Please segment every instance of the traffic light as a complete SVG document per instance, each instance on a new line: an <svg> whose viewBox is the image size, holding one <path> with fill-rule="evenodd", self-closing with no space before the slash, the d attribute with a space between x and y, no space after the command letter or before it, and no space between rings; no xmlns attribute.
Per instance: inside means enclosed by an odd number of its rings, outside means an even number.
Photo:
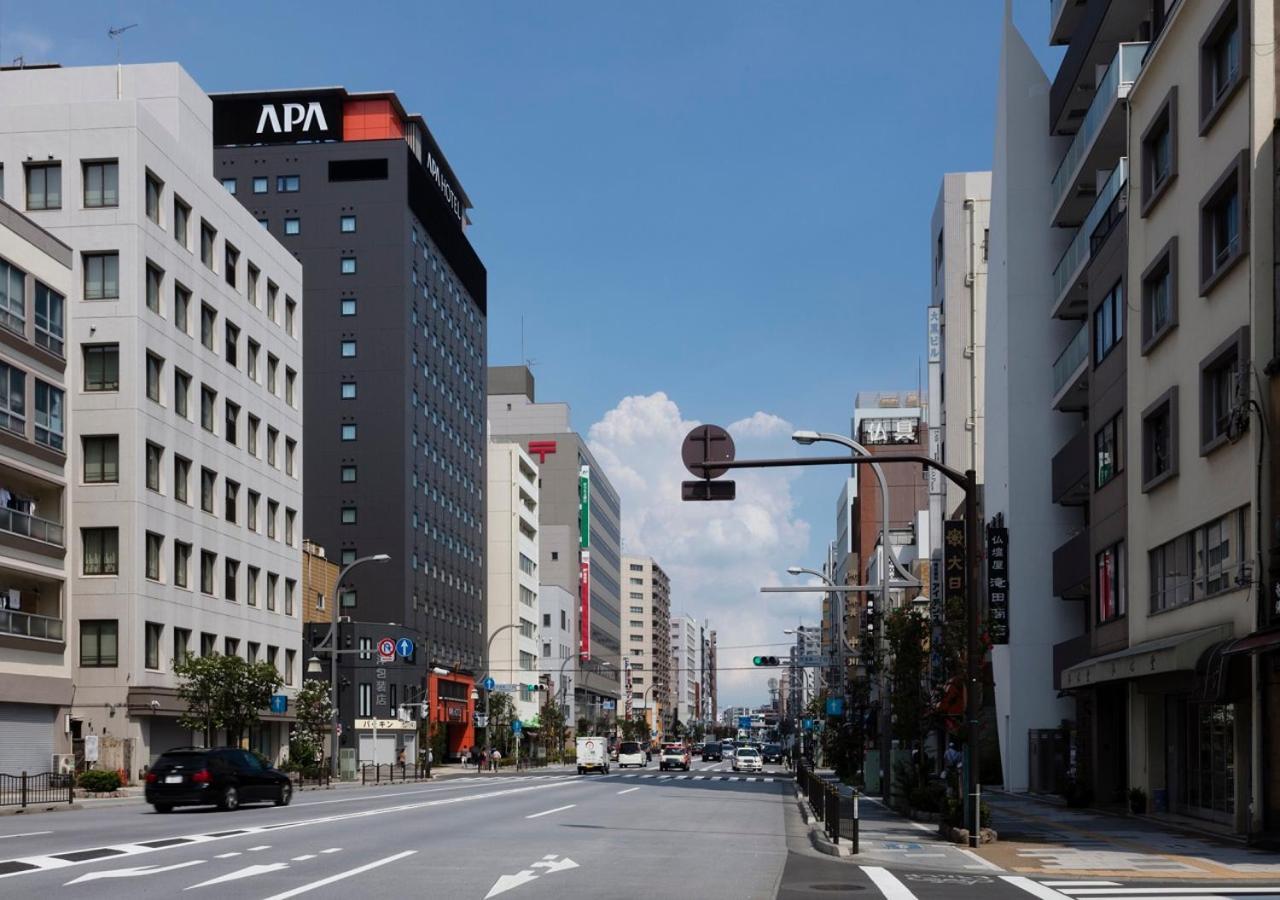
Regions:
<svg viewBox="0 0 1280 900"><path fill-rule="evenodd" d="M758 666L779 666L779 658L775 656L755 656L753 659L753 665Z"/></svg>

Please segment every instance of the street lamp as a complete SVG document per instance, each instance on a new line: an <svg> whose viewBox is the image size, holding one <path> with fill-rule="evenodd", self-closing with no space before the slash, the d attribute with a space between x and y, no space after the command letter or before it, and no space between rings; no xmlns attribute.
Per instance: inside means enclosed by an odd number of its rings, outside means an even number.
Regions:
<svg viewBox="0 0 1280 900"><path fill-rule="evenodd" d="M504 625L495 630L489 639L486 647L484 667L485 671L485 677L491 677L490 669L491 665L491 651L494 640L498 635L507 630L519 627L519 622ZM485 737L486 753L493 747L489 741L490 729L490 697L492 692L486 687L485 696Z"/></svg>
<svg viewBox="0 0 1280 900"><path fill-rule="evenodd" d="M340 612L340 587L350 571L359 565L370 562L384 563L390 561L390 554L380 553L355 559L341 570L335 582L335 596L331 605L331 628L327 637L318 645L312 648L315 652L327 649L330 653L330 687L332 703L331 720L331 756L330 761L331 777L338 778L338 735L339 711L337 657L342 651L338 647L338 635ZM308 674L320 674L320 661L314 654L308 661Z"/></svg>

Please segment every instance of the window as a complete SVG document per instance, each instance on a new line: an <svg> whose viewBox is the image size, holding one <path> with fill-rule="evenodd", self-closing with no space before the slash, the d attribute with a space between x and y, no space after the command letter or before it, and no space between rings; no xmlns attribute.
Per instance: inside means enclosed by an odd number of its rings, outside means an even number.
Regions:
<svg viewBox="0 0 1280 900"><path fill-rule="evenodd" d="M185 248L189 248L189 228L191 209L192 208L175 195L173 203L174 233L175 241Z"/></svg>
<svg viewBox="0 0 1280 900"><path fill-rule="evenodd" d="M257 663L261 646L259 642L247 641L246 657L246 661L252 664Z"/></svg>
<svg viewBox="0 0 1280 900"><path fill-rule="evenodd" d="M238 327L227 321L224 328L224 355L228 364L234 367L238 365L238 347L239 331Z"/></svg>
<svg viewBox="0 0 1280 900"><path fill-rule="evenodd" d="M191 293L188 289L175 282L174 291L173 318L175 327L185 334L190 334L189 317Z"/></svg>
<svg viewBox="0 0 1280 900"><path fill-rule="evenodd" d="M80 624L80 666L88 667L115 668L118 664L118 620L82 620Z"/></svg>
<svg viewBox="0 0 1280 900"><path fill-rule="evenodd" d="M153 532L147 532L145 543L145 563L146 567L145 578L155 581L160 581L160 555L162 550L163 540L162 536Z"/></svg>
<svg viewBox="0 0 1280 900"><path fill-rule="evenodd" d="M357 395L357 386L355 382L343 382L340 386L340 399L355 399Z"/></svg>
<svg viewBox="0 0 1280 900"><path fill-rule="evenodd" d="M1206 455L1227 441L1236 431L1246 429L1249 421L1245 405L1248 400L1248 387L1242 378L1240 360L1247 357L1248 327L1240 329L1210 354L1200 365L1201 455Z"/></svg>
<svg viewBox="0 0 1280 900"><path fill-rule="evenodd" d="M343 464L340 470L340 481L343 483L355 483L357 480L357 467L352 464Z"/></svg>
<svg viewBox="0 0 1280 900"><path fill-rule="evenodd" d="M146 355L146 391L148 399L158 403L161 401L161 389L160 384L163 368L163 360L149 351Z"/></svg>
<svg viewBox="0 0 1280 900"><path fill-rule="evenodd" d="M1249 173L1248 151L1242 151L1218 179L1200 204L1201 294L1207 294L1248 251L1248 217L1243 215L1242 198L1248 197Z"/></svg>
<svg viewBox="0 0 1280 900"><path fill-rule="evenodd" d="M25 272L0 258L0 324L19 334L25 334L26 307Z"/></svg>
<svg viewBox="0 0 1280 900"><path fill-rule="evenodd" d="M644 568L643 564L639 564L631 563L629 566L629 571L636 572L643 572Z"/></svg>
<svg viewBox="0 0 1280 900"><path fill-rule="evenodd" d="M1177 323L1177 303L1176 282L1177 260L1177 237L1175 236L1164 247L1142 276L1142 354L1147 354Z"/></svg>
<svg viewBox="0 0 1280 900"><path fill-rule="evenodd" d="M216 651L216 635L208 633L201 633L201 656L205 657L213 655Z"/></svg>
<svg viewBox="0 0 1280 900"><path fill-rule="evenodd" d="M286 649L285 654L285 670L283 675L285 686L291 686L294 684L294 672L296 657L296 651L292 649Z"/></svg>
<svg viewBox="0 0 1280 900"><path fill-rule="evenodd" d="M237 586L239 562L229 558L224 560L224 597L229 601L235 602L237 599Z"/></svg>
<svg viewBox="0 0 1280 900"><path fill-rule="evenodd" d="M227 284L233 287L237 286L239 252L234 246L229 243L224 241L224 277Z"/></svg>
<svg viewBox="0 0 1280 900"><path fill-rule="evenodd" d="M84 388L86 392L118 391L119 387L119 351L118 344L109 344L105 345L84 345L83 350L85 377Z"/></svg>
<svg viewBox="0 0 1280 900"><path fill-rule="evenodd" d="M88 162L83 164L84 207L115 207L119 205L118 181L118 163L113 160L108 161Z"/></svg>
<svg viewBox="0 0 1280 900"><path fill-rule="evenodd" d="M296 406L295 395L296 377L296 373L293 369L286 367L285 382L285 395L286 403L291 406Z"/></svg>
<svg viewBox="0 0 1280 900"><path fill-rule="evenodd" d="M285 583L285 606L284 615L292 617L294 614L294 607L296 587L296 580L286 578Z"/></svg>
<svg viewBox="0 0 1280 900"><path fill-rule="evenodd" d="M267 318L274 322L276 321L276 312L278 291L278 287L273 283L268 280L267 297L267 305L266 312Z"/></svg>
<svg viewBox="0 0 1280 900"><path fill-rule="evenodd" d="M630 606L628 611L632 614L643 614L644 610L642 606ZM545 624L550 625L549 621Z"/></svg>
<svg viewBox="0 0 1280 900"><path fill-rule="evenodd" d="M1177 85L1170 90L1141 137L1141 213L1144 218L1170 184L1177 172L1176 124L1177 120Z"/></svg>
<svg viewBox="0 0 1280 900"><path fill-rule="evenodd" d="M239 484L228 478L224 480L224 516L226 520L231 523L235 523L237 516L237 502L238 498Z"/></svg>
<svg viewBox="0 0 1280 900"><path fill-rule="evenodd" d="M86 484L119 483L119 440L117 435L82 436L83 464L83 479Z"/></svg>
<svg viewBox="0 0 1280 900"><path fill-rule="evenodd" d="M201 240L200 247L200 257L203 264L212 271L214 267L214 253L217 231L202 219L200 231Z"/></svg>
<svg viewBox="0 0 1280 900"><path fill-rule="evenodd" d="M173 659L174 663L178 663L186 661L190 656L190 642L191 632L189 629L177 628L175 627L173 631Z"/></svg>
<svg viewBox="0 0 1280 900"><path fill-rule="evenodd" d="M276 599L278 584L278 575L274 573L268 573L266 585L266 607L268 611L275 611L276 607Z"/></svg>
<svg viewBox="0 0 1280 900"><path fill-rule="evenodd" d="M300 178L296 175L283 175L277 176L276 187L276 191L282 193L297 192L300 188Z"/></svg>
<svg viewBox="0 0 1280 900"><path fill-rule="evenodd" d="M87 253L83 255L83 296L85 300L117 299L119 295L119 259L117 251L105 253Z"/></svg>
<svg viewBox="0 0 1280 900"><path fill-rule="evenodd" d="M252 190L254 194L266 194L268 191L268 178L264 176L257 176L252 178Z"/></svg>
<svg viewBox="0 0 1280 900"><path fill-rule="evenodd" d="M174 373L174 394L173 399L175 412L184 419L190 419L189 398L191 383L191 376L175 368Z"/></svg>
<svg viewBox="0 0 1280 900"><path fill-rule="evenodd" d="M236 178L230 177L226 178L222 178L221 181L222 186L232 195L236 194L237 184Z"/></svg>
<svg viewBox="0 0 1280 900"><path fill-rule="evenodd" d="M224 655L228 657L233 657L238 655L239 645L239 640L228 636L224 638Z"/></svg>
<svg viewBox="0 0 1280 900"><path fill-rule="evenodd" d="M293 298L286 296L286 302L285 306L286 316L285 326L287 334L292 337L295 336L295 328L297 304Z"/></svg>
<svg viewBox="0 0 1280 900"><path fill-rule="evenodd" d="M527 574L535 574L536 570L536 564L533 560L523 553L519 553L519 567L521 571Z"/></svg>
<svg viewBox="0 0 1280 900"><path fill-rule="evenodd" d="M1242 507L1153 549L1149 554L1151 594L1151 612L1158 612L1247 586L1242 583L1248 542L1248 507Z"/></svg>
<svg viewBox="0 0 1280 900"><path fill-rule="evenodd" d="M345 298L340 300L340 315L346 317L351 317L357 314L357 298Z"/></svg>
<svg viewBox="0 0 1280 900"><path fill-rule="evenodd" d="M286 509L285 520L285 535L284 537L285 543L291 546L294 544L294 535L297 512L291 509Z"/></svg>
<svg viewBox="0 0 1280 900"><path fill-rule="evenodd" d="M174 495L176 500L185 504L189 503L189 481L191 466L191 461L175 454L174 459Z"/></svg>
<svg viewBox="0 0 1280 900"><path fill-rule="evenodd" d="M64 319L65 297L38 281L35 284L35 343L59 357L64 356Z"/></svg>
<svg viewBox="0 0 1280 900"><path fill-rule="evenodd" d="M268 645L267 650L267 656L266 660L273 669L277 667L278 649L276 646Z"/></svg>
<svg viewBox="0 0 1280 900"><path fill-rule="evenodd" d="M258 515L260 499L260 495L257 491L250 490L247 494L246 524L249 529L256 532L258 529Z"/></svg>
<svg viewBox="0 0 1280 900"><path fill-rule="evenodd" d="M285 467L286 475L294 476L296 449L297 445L296 441L291 438L286 438L285 445Z"/></svg>
<svg viewBox="0 0 1280 900"><path fill-rule="evenodd" d="M160 475L163 453L163 448L156 444L149 441L146 444L146 488L157 493L161 490L161 479Z"/></svg>
<svg viewBox="0 0 1280 900"><path fill-rule="evenodd" d="M340 346L340 355L344 358L355 358L357 351L357 344L355 340L342 340Z"/></svg>
<svg viewBox="0 0 1280 900"><path fill-rule="evenodd" d="M1248 44L1244 30L1247 26L1249 5L1241 0L1225 0L1200 41L1200 135L1205 134L1225 108L1230 99L1246 77L1249 63Z"/></svg>
<svg viewBox="0 0 1280 900"><path fill-rule="evenodd" d="M202 304L201 311L201 342L204 347L210 351L214 351L215 332L217 313L213 308L206 304Z"/></svg>
<svg viewBox="0 0 1280 900"><path fill-rule="evenodd" d="M357 524L357 510L355 506L345 506L341 508L341 516L340 520L342 524Z"/></svg>
<svg viewBox="0 0 1280 900"><path fill-rule="evenodd" d="M258 583L260 575L260 568L248 565L246 576L246 605L256 607L258 604Z"/></svg>
<svg viewBox="0 0 1280 900"><path fill-rule="evenodd" d="M267 432L267 461L270 466L277 467L276 457L277 459L276 449L278 441L278 430L269 426Z"/></svg>
<svg viewBox="0 0 1280 900"><path fill-rule="evenodd" d="M340 564L345 566L355 561L357 557L355 549L351 548L343 548L340 552Z"/></svg>
<svg viewBox="0 0 1280 900"><path fill-rule="evenodd" d="M61 209L61 163L34 164L26 166L27 210Z"/></svg>
<svg viewBox="0 0 1280 900"><path fill-rule="evenodd" d="M214 431L214 409L216 404L217 392L205 385L201 385L201 423L203 428L211 433Z"/></svg>
<svg viewBox="0 0 1280 900"><path fill-rule="evenodd" d="M300 219L296 217L285 217L284 222L284 235L291 236L300 234Z"/></svg>
<svg viewBox="0 0 1280 900"><path fill-rule="evenodd" d="M356 273L357 263L356 258L352 257L342 257L340 263L340 273L345 275Z"/></svg>
<svg viewBox="0 0 1280 900"><path fill-rule="evenodd" d="M268 353L267 372L267 381L266 386L273 395L277 393L277 386L278 360L273 354Z"/></svg>
<svg viewBox="0 0 1280 900"><path fill-rule="evenodd" d="M357 229L357 220L355 215L340 215L340 233L355 233Z"/></svg>
<svg viewBox="0 0 1280 900"><path fill-rule="evenodd" d="M1095 310L1093 318L1094 322L1094 361L1095 365L1101 362L1123 337L1123 327L1125 311L1123 283L1118 281Z"/></svg>
<svg viewBox="0 0 1280 900"><path fill-rule="evenodd" d="M348 442L357 440L357 426L354 424L342 424L340 433L342 442Z"/></svg>
<svg viewBox="0 0 1280 900"><path fill-rule="evenodd" d="M372 685L367 682L363 682L358 685L358 716L364 718L368 718L372 716Z"/></svg>
<svg viewBox="0 0 1280 900"><path fill-rule="evenodd" d="M82 570L84 575L118 575L118 528L110 528L85 528L81 529L83 553Z"/></svg>
<svg viewBox="0 0 1280 900"><path fill-rule="evenodd" d="M174 584L178 587L186 589L189 585L189 569L192 547L190 543L174 540Z"/></svg>
<svg viewBox="0 0 1280 900"><path fill-rule="evenodd" d="M258 306L258 288L260 280L260 271L252 262L246 264L246 297L253 306Z"/></svg>
<svg viewBox="0 0 1280 900"><path fill-rule="evenodd" d="M163 186L163 182L148 170L145 174L145 215L155 224L160 225L160 203Z"/></svg>
<svg viewBox="0 0 1280 900"><path fill-rule="evenodd" d="M206 467L202 467L201 472L201 507L204 512L210 513L214 513L214 491L217 477L214 471Z"/></svg>
<svg viewBox="0 0 1280 900"><path fill-rule="evenodd" d="M254 415L250 414L247 419L247 427L246 448L250 455L257 457L258 453L258 439L260 424L260 420Z"/></svg>
<svg viewBox="0 0 1280 900"><path fill-rule="evenodd" d="M279 506L277 501L269 499L267 507L267 535L269 539L275 540L277 535L277 522Z"/></svg>
<svg viewBox="0 0 1280 900"><path fill-rule="evenodd" d="M214 586L216 559L216 554L210 551L201 550L201 559L200 588L203 593L211 595L214 594Z"/></svg>
<svg viewBox="0 0 1280 900"><path fill-rule="evenodd" d="M224 403L224 436L228 443L237 444L238 436L238 417L240 413L240 407L227 399Z"/></svg>
<svg viewBox="0 0 1280 900"><path fill-rule="evenodd" d="M64 406L65 396L64 391L37 379L35 383L35 397L36 413L34 437L36 442L60 451L64 448Z"/></svg>
<svg viewBox="0 0 1280 900"><path fill-rule="evenodd" d="M260 345L252 339L248 339L246 344L247 366L247 374L250 380L257 382L258 377L258 363L260 352Z"/></svg>

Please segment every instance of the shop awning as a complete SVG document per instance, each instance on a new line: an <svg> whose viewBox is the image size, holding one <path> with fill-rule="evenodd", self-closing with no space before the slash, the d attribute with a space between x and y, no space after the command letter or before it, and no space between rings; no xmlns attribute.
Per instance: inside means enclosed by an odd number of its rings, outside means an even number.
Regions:
<svg viewBox="0 0 1280 900"><path fill-rule="evenodd" d="M1156 639L1132 646L1126 649L1087 660L1063 671L1061 685L1064 690L1085 688L1095 684L1156 675L1178 671L1194 672L1203 652L1216 643L1229 639L1232 629L1228 623L1212 627Z"/></svg>
<svg viewBox="0 0 1280 900"><path fill-rule="evenodd" d="M1255 633L1235 641L1225 649L1224 654L1228 655L1240 653L1253 653L1266 652L1280 648L1280 629Z"/></svg>

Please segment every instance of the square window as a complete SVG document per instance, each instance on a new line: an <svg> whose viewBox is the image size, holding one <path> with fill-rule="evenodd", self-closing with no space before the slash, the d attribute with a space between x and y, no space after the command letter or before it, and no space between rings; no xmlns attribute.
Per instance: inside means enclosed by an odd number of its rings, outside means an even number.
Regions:
<svg viewBox="0 0 1280 900"><path fill-rule="evenodd" d="M118 664L118 620L81 620L80 625L80 666L85 667L115 668Z"/></svg>
<svg viewBox="0 0 1280 900"><path fill-rule="evenodd" d="M1147 492L1176 475L1178 470L1178 389L1175 385L1146 409L1142 416L1143 491Z"/></svg>
<svg viewBox="0 0 1280 900"><path fill-rule="evenodd" d="M341 440L345 442L357 440L357 428L356 424L341 424Z"/></svg>
<svg viewBox="0 0 1280 900"><path fill-rule="evenodd" d="M345 298L340 301L340 315L346 317L356 316L357 312L357 300L354 298Z"/></svg>
<svg viewBox="0 0 1280 900"><path fill-rule="evenodd" d="M1248 427L1249 417L1247 409L1248 391L1241 370L1241 360L1247 358L1248 326L1240 329L1210 354L1200 365L1201 455L1206 455Z"/></svg>
<svg viewBox="0 0 1280 900"><path fill-rule="evenodd" d="M341 508L341 524L356 524L357 520L357 510L355 506L345 506Z"/></svg>
<svg viewBox="0 0 1280 900"><path fill-rule="evenodd" d="M344 358L354 358L357 353L357 344L355 340L342 340L340 347L340 355Z"/></svg>
<svg viewBox="0 0 1280 900"><path fill-rule="evenodd" d="M117 252L106 253L87 253L83 255L83 296L85 300L119 299L119 257Z"/></svg>
<svg viewBox="0 0 1280 900"><path fill-rule="evenodd" d="M343 464L340 470L340 481L344 483L355 483L357 479L357 467L352 464Z"/></svg>
<svg viewBox="0 0 1280 900"><path fill-rule="evenodd" d="M232 195L236 194L237 184L236 178L222 178L221 181L223 188L227 190Z"/></svg>
<svg viewBox="0 0 1280 900"><path fill-rule="evenodd" d="M343 382L341 385L341 389L340 393L341 399L355 399L357 395L357 386L355 382Z"/></svg>
<svg viewBox="0 0 1280 900"><path fill-rule="evenodd" d="M84 575L118 575L118 528L81 528L82 544L82 571Z"/></svg>
<svg viewBox="0 0 1280 900"><path fill-rule="evenodd" d="M252 178L252 189L254 194L264 194L268 192L268 178L264 176L257 176Z"/></svg>
<svg viewBox="0 0 1280 900"><path fill-rule="evenodd" d="M283 175L277 176L276 191L282 193L296 192L300 190L300 177L297 175Z"/></svg>
<svg viewBox="0 0 1280 900"><path fill-rule="evenodd" d="M357 557L355 548L343 548L340 552L340 564L345 566L351 564Z"/></svg>
<svg viewBox="0 0 1280 900"><path fill-rule="evenodd" d="M1150 352L1154 347L1177 323L1177 256L1178 240L1175 235L1164 247L1142 276L1142 351L1144 355Z"/></svg>
<svg viewBox="0 0 1280 900"><path fill-rule="evenodd" d="M355 274L357 269L357 262L355 257L342 257L340 263L340 270L341 274Z"/></svg>
<svg viewBox="0 0 1280 900"><path fill-rule="evenodd" d="M356 215L342 215L340 218L340 233L352 233L356 232Z"/></svg>
<svg viewBox="0 0 1280 900"><path fill-rule="evenodd" d="M27 210L36 210L61 209L61 163L56 163L32 164L26 166L27 196Z"/></svg>
<svg viewBox="0 0 1280 900"><path fill-rule="evenodd" d="M108 344L106 345L85 345L82 349L85 375L84 388L86 392L119 391L119 351L118 344Z"/></svg>
<svg viewBox="0 0 1280 900"><path fill-rule="evenodd" d="M83 466L83 480L86 484L119 483L119 440L117 435L82 436Z"/></svg>
<svg viewBox="0 0 1280 900"><path fill-rule="evenodd" d="M284 220L284 235L291 236L300 234L300 219L297 217L286 217Z"/></svg>
<svg viewBox="0 0 1280 900"><path fill-rule="evenodd" d="M105 161L87 162L83 164L83 173L84 207L89 208L114 207L119 206L118 164L115 160Z"/></svg>

